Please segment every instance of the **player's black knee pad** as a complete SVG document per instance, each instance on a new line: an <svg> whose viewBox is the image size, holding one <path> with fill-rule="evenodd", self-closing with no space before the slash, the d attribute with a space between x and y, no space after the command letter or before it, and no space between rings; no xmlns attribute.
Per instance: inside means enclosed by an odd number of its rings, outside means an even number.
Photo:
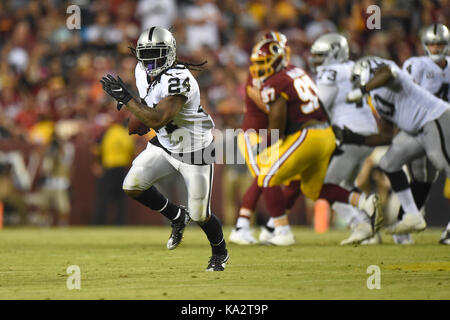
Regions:
<svg viewBox="0 0 450 320"><path fill-rule="evenodd" d="M410 186L406 175L404 171L400 170L395 172L388 172L384 170L382 170L384 174L388 177L391 184L391 187L394 192L399 192L409 188Z"/></svg>

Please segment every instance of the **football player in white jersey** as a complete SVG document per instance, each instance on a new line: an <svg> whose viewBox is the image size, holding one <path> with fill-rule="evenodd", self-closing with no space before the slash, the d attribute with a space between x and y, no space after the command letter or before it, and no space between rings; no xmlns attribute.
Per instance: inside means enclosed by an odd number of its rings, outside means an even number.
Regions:
<svg viewBox="0 0 450 320"><path fill-rule="evenodd" d="M399 68L394 62L374 57L366 57L357 61L352 70L352 80L357 87L347 95L347 100L353 102L360 101L368 92L373 98L374 105L381 117L379 124L380 130L378 135L363 136L346 129L336 132L340 139L347 143L373 145L384 145L392 143L380 162L380 167L386 174L390 180L392 189L399 199L405 213L400 221L387 228L388 234L403 234L411 232L420 232L426 228L426 223L415 202L408 182L402 169L403 165L419 157L426 155L438 171L445 171L446 175L450 178L450 104L438 98L414 82L407 73ZM397 143L398 135L392 140L394 133L394 125L409 134L410 139L404 139Z"/></svg>
<svg viewBox="0 0 450 320"><path fill-rule="evenodd" d="M184 229L191 219L198 223L206 235L211 245L212 253L206 271L223 271L229 258L220 221L210 210L210 205L214 160L214 146L212 132L214 124L210 116L202 110L200 103L200 93L198 85L188 68L189 64L178 63L176 55L176 41L169 31L160 27L151 27L140 35L134 52L138 62L135 69L136 84L141 100L134 99L121 79L109 75L101 80L104 90L118 101L118 108L123 105L146 126L156 131L156 137L149 142L147 148L137 156L124 180L123 189L128 195L153 210L158 211L171 221L172 233L167 244L168 249L175 249L182 240ZM185 181L188 193L188 211L172 203L155 188L154 183L171 174L181 174Z"/></svg>
<svg viewBox="0 0 450 320"><path fill-rule="evenodd" d="M450 57L447 56L449 49L450 33L447 27L441 24L433 24L424 29L421 38L422 44L427 56L412 57L405 61L402 68L409 73L415 82L439 98L448 102L450 94ZM423 210L431 185L437 178L437 172L426 156L412 161L408 165L408 169L411 179L411 189L418 208ZM450 222L441 236L440 243L450 245ZM411 242L410 235L404 235L404 238L400 237L393 238L398 242L403 241ZM403 214L403 210L399 213Z"/></svg>
<svg viewBox="0 0 450 320"><path fill-rule="evenodd" d="M377 124L371 110L366 101L358 103L350 103L346 102L346 94L352 90L351 73L354 62L349 59L349 48L347 40L344 36L336 33L331 33L320 36L312 45L310 62L311 68L315 71L319 97L327 111L331 124L342 129L346 127L355 132L364 135L377 134ZM340 153L335 153L330 162L325 180L325 183L339 184L349 190L355 189L354 183L364 161L371 153L373 148L368 146L347 144L340 147ZM373 230L369 219L364 212L348 204L336 202L332 208L345 220L352 230L351 236L342 241L341 244L359 243L373 236Z"/></svg>

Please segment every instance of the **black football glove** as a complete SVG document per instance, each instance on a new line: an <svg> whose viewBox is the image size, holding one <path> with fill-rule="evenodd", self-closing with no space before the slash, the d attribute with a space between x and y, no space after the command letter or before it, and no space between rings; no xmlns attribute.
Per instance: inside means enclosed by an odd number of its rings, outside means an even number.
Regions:
<svg viewBox="0 0 450 320"><path fill-rule="evenodd" d="M355 133L345 126L344 125L344 129L342 129L337 126L333 125L332 128L336 138L336 143L338 147L342 146L342 144L352 144L361 145L365 144L365 136Z"/></svg>
<svg viewBox="0 0 450 320"><path fill-rule="evenodd" d="M103 77L101 81L104 91L112 97L118 101L117 108L119 112L123 105L128 103L132 98L132 96L122 80L118 75L118 79L116 79L111 75L108 74L107 77Z"/></svg>

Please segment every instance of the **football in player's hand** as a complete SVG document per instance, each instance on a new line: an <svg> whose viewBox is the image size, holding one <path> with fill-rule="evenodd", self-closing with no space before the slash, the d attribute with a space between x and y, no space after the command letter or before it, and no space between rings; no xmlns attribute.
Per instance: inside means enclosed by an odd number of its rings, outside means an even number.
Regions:
<svg viewBox="0 0 450 320"><path fill-rule="evenodd" d="M135 116L132 114L131 114L128 122L128 126L129 134L131 135L133 134L144 135L150 131L150 129L144 124Z"/></svg>

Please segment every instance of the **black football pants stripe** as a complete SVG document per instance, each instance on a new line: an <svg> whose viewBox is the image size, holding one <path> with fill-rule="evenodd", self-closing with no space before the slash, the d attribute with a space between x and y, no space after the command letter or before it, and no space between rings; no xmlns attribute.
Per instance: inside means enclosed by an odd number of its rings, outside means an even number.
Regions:
<svg viewBox="0 0 450 320"><path fill-rule="evenodd" d="M213 182L213 178L214 164L211 164L210 166L209 183L208 199L207 204L206 221L211 215L211 195Z"/></svg>
<svg viewBox="0 0 450 320"><path fill-rule="evenodd" d="M443 152L445 158L449 166L450 166L450 158L446 148L446 144L442 128L438 120L439 119L435 120L435 121L438 131L440 139L441 148Z"/></svg>

